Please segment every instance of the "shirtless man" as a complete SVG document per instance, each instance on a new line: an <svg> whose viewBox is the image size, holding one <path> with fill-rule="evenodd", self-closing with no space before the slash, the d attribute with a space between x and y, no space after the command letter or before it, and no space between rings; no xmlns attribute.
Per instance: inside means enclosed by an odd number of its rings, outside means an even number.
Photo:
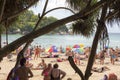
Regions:
<svg viewBox="0 0 120 80"><path fill-rule="evenodd" d="M20 62L21 68L20 66L17 70L16 68L15 75L15 77L19 78L17 79L20 80L29 80L29 78L33 77L33 74L31 70L27 67L26 67L25 63L26 65L26 59L24 57L23 60L22 58Z"/></svg>

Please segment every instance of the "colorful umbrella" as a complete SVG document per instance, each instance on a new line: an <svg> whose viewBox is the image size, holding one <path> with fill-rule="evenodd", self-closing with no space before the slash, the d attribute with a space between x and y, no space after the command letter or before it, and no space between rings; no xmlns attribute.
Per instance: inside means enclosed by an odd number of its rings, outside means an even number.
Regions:
<svg viewBox="0 0 120 80"><path fill-rule="evenodd" d="M72 47L68 46L66 47L66 51L68 51L72 49L70 48Z"/></svg>
<svg viewBox="0 0 120 80"><path fill-rule="evenodd" d="M80 44L80 47L84 47L84 44Z"/></svg>
<svg viewBox="0 0 120 80"><path fill-rule="evenodd" d="M83 53L84 52L83 48L73 48L73 51L77 53Z"/></svg>
<svg viewBox="0 0 120 80"><path fill-rule="evenodd" d="M48 50L48 52L58 52L57 47L55 46L51 46Z"/></svg>
<svg viewBox="0 0 120 80"><path fill-rule="evenodd" d="M80 45L77 45L77 44L72 47L74 48L80 48Z"/></svg>

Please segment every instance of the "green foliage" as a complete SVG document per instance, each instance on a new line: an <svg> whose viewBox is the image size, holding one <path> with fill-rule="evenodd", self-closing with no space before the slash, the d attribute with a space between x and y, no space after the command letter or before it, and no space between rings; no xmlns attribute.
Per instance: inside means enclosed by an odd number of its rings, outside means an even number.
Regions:
<svg viewBox="0 0 120 80"><path fill-rule="evenodd" d="M24 12L23 14L19 16L17 21L9 27L9 32L13 32L13 34L16 30L20 29L21 32L31 32L33 29L35 25L38 20L38 16L33 13L33 12L29 10L29 11ZM42 19L40 24L38 25L38 29L43 27L53 22L57 21L57 18L51 17L43 17L43 19ZM65 25L61 26L61 27L56 29L51 32L51 33L55 33L61 31L67 31L67 29Z"/></svg>
<svg viewBox="0 0 120 80"><path fill-rule="evenodd" d="M53 22L57 21L57 18L51 17L44 17L41 22L40 25L42 27L43 27Z"/></svg>
<svg viewBox="0 0 120 80"><path fill-rule="evenodd" d="M52 17L44 17L41 22L39 26L39 27L43 27L58 20L58 19L51 16ZM53 34L58 33L62 31L63 32L68 32L68 30L66 26L64 25L62 26L57 28L50 32L49 34Z"/></svg>
<svg viewBox="0 0 120 80"><path fill-rule="evenodd" d="M82 21L84 20L79 21L81 20L75 22L73 25L73 33L80 34L86 37L90 37L93 33L95 28L93 23L91 19L87 19L87 20Z"/></svg>
<svg viewBox="0 0 120 80"><path fill-rule="evenodd" d="M5 24L6 20L3 19L5 19L9 18L11 16L17 14L15 13L19 13L23 11L22 10L24 11L24 9L31 6L36 4L39 0L6 0L5 8L3 13L4 13L2 17L2 18L4 21L1 23L5 23L3 25ZM12 18L8 20L7 21L7 27L16 21L16 18L19 16L17 16ZM2 4L1 0L0 1L0 4ZM1 9L1 5L0 7ZM5 0L2 0L3 1Z"/></svg>
<svg viewBox="0 0 120 80"><path fill-rule="evenodd" d="M10 26L9 30L10 32L14 32L16 30L20 29L22 31L30 31L28 32L32 31L32 30L35 25L36 20L37 22L37 16L35 15L34 14L32 11L27 11L25 12L21 15L19 16L17 21L13 24Z"/></svg>

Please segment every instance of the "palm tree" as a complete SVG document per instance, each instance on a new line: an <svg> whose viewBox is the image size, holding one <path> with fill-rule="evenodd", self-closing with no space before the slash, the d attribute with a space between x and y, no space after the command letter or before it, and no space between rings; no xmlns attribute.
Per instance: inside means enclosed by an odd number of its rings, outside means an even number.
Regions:
<svg viewBox="0 0 120 80"><path fill-rule="evenodd" d="M98 43L98 41L103 41L103 48L103 50L106 44L104 42L105 41L109 40L107 29L106 25L105 24L106 21L108 20L112 21L111 20L113 21L114 18L115 20L120 21L118 20L119 18L119 14L120 14L119 12L120 10L117 9L119 9L119 5L118 5L120 2L119 0L117 0L113 2L109 1L102 6L104 7L101 7L102 13L101 11L100 17L101 15L100 20L98 15L96 22L97 24L95 36L93 42L91 51L90 56L88 62L87 69L86 67L85 75L83 75L83 74L75 65L74 63L73 65L73 61L72 58L69 57L70 62L73 67L76 72L78 72L79 75L81 75L82 80L88 80L92 73L91 72L91 71L94 61L95 56ZM91 27L91 23L86 25L86 21L86 20L83 17L83 20L85 20L85 21L82 21L81 20L76 22L75 24L74 22L74 28L73 28L75 33L84 35L85 36L91 35L90 34L92 30L93 32L93 30L94 26L92 25L93 27ZM67 0L69 4L70 2L71 6L72 7L78 9L78 10L82 8L80 8L81 6L77 3L79 3L83 0L79 0L80 2L75 1L71 0ZM91 2L96 0L90 0L88 1L87 2L87 6L85 7L91 7L89 6L93 3ZM89 20L89 16L88 18L89 15L88 14L87 17ZM94 16L92 15L90 15L90 16ZM87 32L88 34L85 33ZM108 11L109 9L109 13ZM79 8L76 8L77 7ZM93 22L92 23L93 25Z"/></svg>

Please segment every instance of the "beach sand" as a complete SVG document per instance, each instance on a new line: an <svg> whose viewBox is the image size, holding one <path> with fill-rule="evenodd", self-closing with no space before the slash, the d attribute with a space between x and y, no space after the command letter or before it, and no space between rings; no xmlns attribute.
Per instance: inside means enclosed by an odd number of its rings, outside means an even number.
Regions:
<svg viewBox="0 0 120 80"><path fill-rule="evenodd" d="M115 65L113 65L110 63L110 59L108 58L105 59L105 63L104 65L100 65L99 60L98 58L96 61L96 65L95 63L93 67L98 67L107 66L110 70L102 72L102 73L95 72L91 72L93 73L89 80L99 80L103 78L104 74L114 73L118 76L119 79L120 77L119 75L120 71L120 61L119 61L115 62ZM67 80L68 77L69 79L69 77L73 79L71 80L81 80L78 74L76 73L75 72L72 68L69 63L69 61L59 62L53 62L57 59L55 58L44 58L46 63L53 63L51 64L58 63L59 65L59 69L60 69L66 72L66 75L64 79L62 80ZM15 64L15 62L16 56L13 56L12 59L14 61L8 61L10 60L6 58L8 57L4 57L3 61L0 63L1 70L0 71L0 80L6 80L7 76L9 72L13 67ZM43 80L43 76L41 76L41 74L42 70L32 70L32 71L34 75L34 77L29 79L30 80ZM81 71L82 69L83 74L85 70L87 65L87 60L81 60L80 62L83 64L79 65L78 66ZM36 59L38 60L30 60L30 63L34 64L34 67L37 66L38 63L41 62L41 58ZM120 60L120 58L118 59Z"/></svg>

